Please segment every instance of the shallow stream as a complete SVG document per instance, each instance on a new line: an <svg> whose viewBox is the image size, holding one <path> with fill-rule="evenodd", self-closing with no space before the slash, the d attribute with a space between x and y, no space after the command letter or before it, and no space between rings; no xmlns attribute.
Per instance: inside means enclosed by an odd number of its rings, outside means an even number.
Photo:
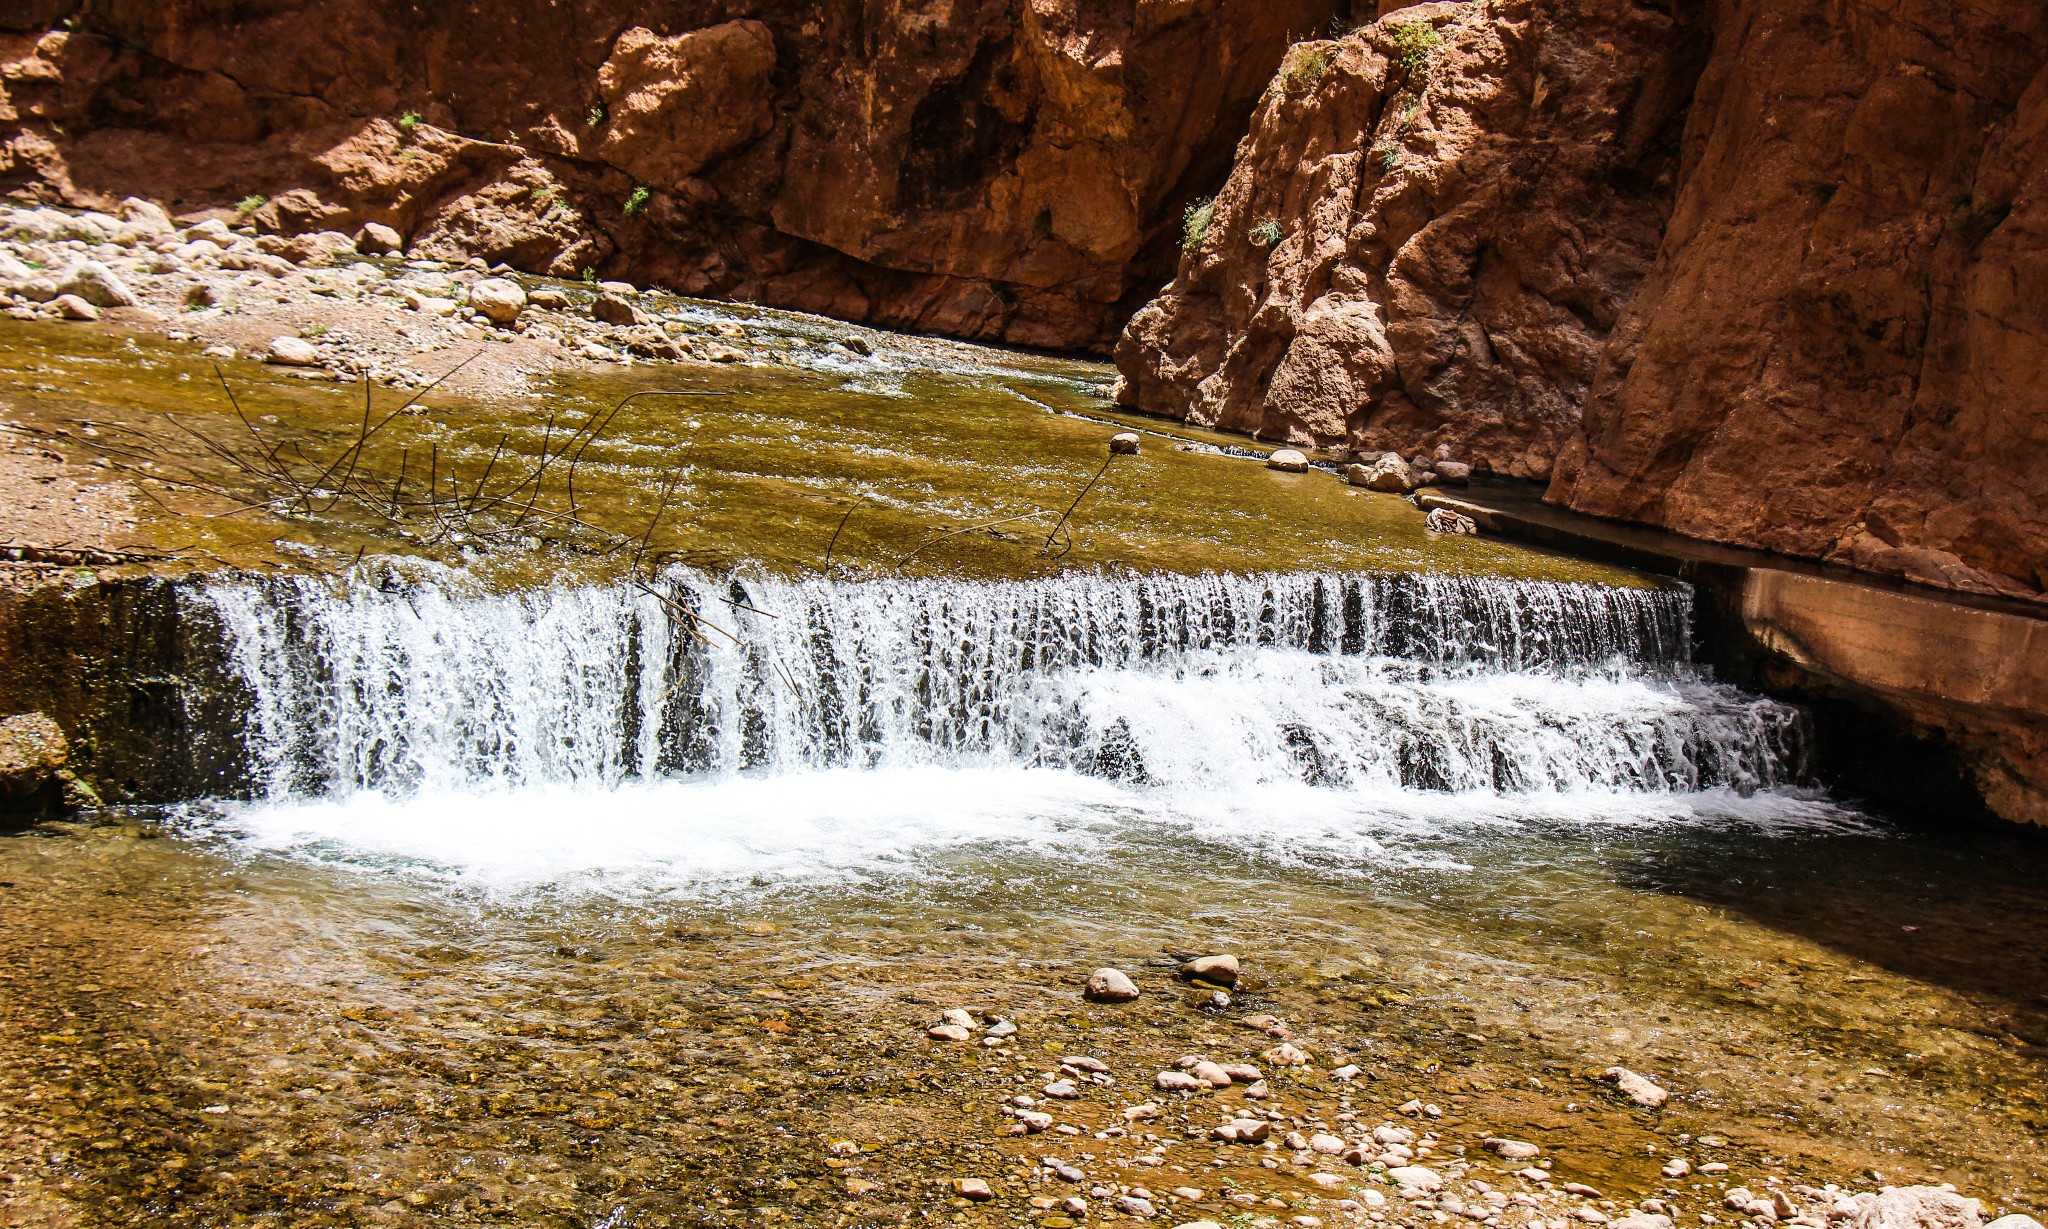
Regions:
<svg viewBox="0 0 2048 1229"><path fill-rule="evenodd" d="M684 452L678 516L642 584L600 559L391 542L345 520L238 522L214 541L223 556L287 540L313 567L191 583L178 600L220 641L245 747L239 787L177 807L113 811L0 839L0 1148L10 1160L0 1209L23 1223L738 1225L1071 1222L1037 1160L1051 1149L1115 1188L1201 1188L1165 1221L1353 1214L1270 1153L1193 1141L1240 1093L1178 1101L1145 1141L1119 1117L1183 1053L1253 1059L1273 1042L1239 1020L1280 1016L1314 1062L1269 1074L1280 1106L1303 1117L1394 1119L1409 1099L1434 1105L1438 1155L1478 1177L1481 1137L1514 1134L1621 1206L1657 1194L1699 1226L1730 1184L1947 1180L2007 1211L2042 1208L2043 1046L2048 1044L2048 854L2008 834L1911 832L1812 786L1800 713L1715 682L1691 660L1684 589L1503 544L1429 538L1407 504L1156 437L1102 488L1061 559L1025 535L931 537L1074 493L1104 461L1098 368L986 353L951 373L881 350L887 377L813 344L814 360L697 377L729 395L649 418L593 464L592 520L629 527ZM17 416L114 422L160 412L158 377L188 385L173 347L91 409L53 374L116 359L9 337L52 381ZM998 1105L1074 1053L1101 1057L1117 1080L1057 1109L1080 1133L1007 1137ZM249 397L315 439L354 392L272 382ZM1171 951L1240 953L1249 977L1226 1005L1173 979ZM950 1006L1011 1018L1020 1031L997 1044L932 1042L924 1032ZM432 421L466 466L495 445L482 410L447 404ZM1123 1008L1082 1003L1079 983L1098 964L1132 970L1146 994ZM1619 1063L1672 1091L1665 1110L1639 1110L1587 1075ZM626 371L561 385L590 412L645 375ZM970 1207L941 1184L961 1175L989 1179L998 1199ZM1672 1156L1729 1172L1662 1177Z"/></svg>

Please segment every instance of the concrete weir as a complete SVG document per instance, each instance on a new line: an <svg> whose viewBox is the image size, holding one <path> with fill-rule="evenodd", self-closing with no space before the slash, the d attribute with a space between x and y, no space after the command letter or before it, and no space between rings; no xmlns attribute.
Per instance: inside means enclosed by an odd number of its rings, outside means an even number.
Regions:
<svg viewBox="0 0 2048 1229"><path fill-rule="evenodd" d="M1456 494L1426 490L1417 500L1425 508L1446 508L1472 518L1487 533L1682 578L1696 585L1696 652L1727 681L1807 705L1816 714L1816 750L1822 773L1837 789L1936 819L1979 810L2014 823L2048 826L2048 611L2004 599L1958 594L1591 518L1545 505L1528 490L1504 485L1476 487Z"/></svg>

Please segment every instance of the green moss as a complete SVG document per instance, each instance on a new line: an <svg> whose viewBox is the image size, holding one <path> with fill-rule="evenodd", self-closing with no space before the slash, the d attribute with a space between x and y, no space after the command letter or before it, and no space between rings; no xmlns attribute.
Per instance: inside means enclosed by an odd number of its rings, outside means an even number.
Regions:
<svg viewBox="0 0 2048 1229"><path fill-rule="evenodd" d="M252 194L239 201L236 207L238 214L247 215L262 207L269 202L267 197Z"/></svg>
<svg viewBox="0 0 2048 1229"><path fill-rule="evenodd" d="M1214 218L1214 197L1204 197L1188 205L1184 211L1182 222L1182 250L1191 252L1199 247L1206 238Z"/></svg>
<svg viewBox="0 0 2048 1229"><path fill-rule="evenodd" d="M1310 93L1326 75L1334 60L1334 53L1329 47L1318 46L1299 46L1291 50L1283 65L1281 78L1284 91L1292 97Z"/></svg>
<svg viewBox="0 0 2048 1229"><path fill-rule="evenodd" d="M403 135L411 136L423 120L418 112L408 110L402 114L396 122L396 126Z"/></svg>
<svg viewBox="0 0 2048 1229"><path fill-rule="evenodd" d="M1265 248L1273 248L1284 238L1285 233L1279 222L1272 218L1266 218L1251 230L1249 238L1254 245Z"/></svg>
<svg viewBox="0 0 2048 1229"><path fill-rule="evenodd" d="M635 187L625 202L623 207L625 215L632 216L642 211L651 199L651 191L646 185L640 185Z"/></svg>
<svg viewBox="0 0 2048 1229"><path fill-rule="evenodd" d="M1416 69L1426 66L1437 49L1441 47L1443 40L1433 26L1421 21L1395 23L1391 28L1400 62L1405 68Z"/></svg>

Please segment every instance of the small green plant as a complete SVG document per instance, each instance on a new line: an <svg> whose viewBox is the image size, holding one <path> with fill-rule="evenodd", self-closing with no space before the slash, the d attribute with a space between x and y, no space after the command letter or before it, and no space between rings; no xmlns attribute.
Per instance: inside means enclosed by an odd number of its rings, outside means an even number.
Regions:
<svg viewBox="0 0 2048 1229"><path fill-rule="evenodd" d="M534 205L546 213L556 201L556 190L552 187L544 187L532 193L531 199Z"/></svg>
<svg viewBox="0 0 2048 1229"><path fill-rule="evenodd" d="M595 128L603 126L608 121L608 108L604 102L593 103L587 110L585 118L587 127Z"/></svg>
<svg viewBox="0 0 2048 1229"><path fill-rule="evenodd" d="M329 326L325 324L314 324L301 330L301 337L308 339L316 339L326 334L329 330Z"/></svg>
<svg viewBox="0 0 2048 1229"><path fill-rule="evenodd" d="M1391 172L1398 166L1401 160L1401 152L1398 148L1387 147L1375 152L1382 172Z"/></svg>
<svg viewBox="0 0 2048 1229"><path fill-rule="evenodd" d="M597 270L593 267L587 265L582 271L581 277L584 282L588 284L596 284L598 280Z"/></svg>
<svg viewBox="0 0 2048 1229"><path fill-rule="evenodd" d="M1424 67L1442 44L1442 39L1433 26L1421 21L1394 23L1392 31L1396 47L1400 54L1400 62L1405 68L1414 69Z"/></svg>
<svg viewBox="0 0 2048 1229"><path fill-rule="evenodd" d="M239 201L236 208L238 214L245 216L261 208L269 202L267 197L252 194Z"/></svg>
<svg viewBox="0 0 2048 1229"><path fill-rule="evenodd" d="M637 185L624 203L624 213L629 216L635 215L645 208L652 196L650 188L645 185Z"/></svg>
<svg viewBox="0 0 2048 1229"><path fill-rule="evenodd" d="M1214 218L1214 201L1212 197L1204 197L1188 205L1184 210L1182 224L1183 251L1193 251L1201 245L1208 233Z"/></svg>
<svg viewBox="0 0 2048 1229"><path fill-rule="evenodd" d="M422 118L418 112L409 110L401 115L397 121L396 125L400 132L407 136L412 135L422 122Z"/></svg>
<svg viewBox="0 0 2048 1229"><path fill-rule="evenodd" d="M1278 245L1285 233L1277 219L1267 218L1258 223L1250 233L1250 240L1254 245L1269 249Z"/></svg>
<svg viewBox="0 0 2048 1229"><path fill-rule="evenodd" d="M1315 46L1304 49L1298 48L1290 54L1282 70L1282 83L1284 91L1291 96L1298 96L1312 91L1326 75L1334 59L1332 51L1327 47Z"/></svg>

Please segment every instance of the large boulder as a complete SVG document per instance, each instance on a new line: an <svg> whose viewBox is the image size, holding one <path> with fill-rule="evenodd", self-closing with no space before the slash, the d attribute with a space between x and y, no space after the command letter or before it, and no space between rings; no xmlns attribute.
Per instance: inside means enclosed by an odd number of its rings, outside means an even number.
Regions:
<svg viewBox="0 0 2048 1229"><path fill-rule="evenodd" d="M1346 468L1346 479L1349 484L1385 493L1405 494L1416 488L1416 478L1408 463L1395 453L1387 452L1371 463L1352 464Z"/></svg>
<svg viewBox="0 0 2048 1229"><path fill-rule="evenodd" d="M500 325L509 325L516 320L527 304L527 293L517 282L503 278L488 278L478 282L469 289L469 303L470 307Z"/></svg>
<svg viewBox="0 0 2048 1229"><path fill-rule="evenodd" d="M99 308L134 306L138 301L132 290L106 265L97 261L84 261L73 267L59 281L57 289L60 295L74 295Z"/></svg>

